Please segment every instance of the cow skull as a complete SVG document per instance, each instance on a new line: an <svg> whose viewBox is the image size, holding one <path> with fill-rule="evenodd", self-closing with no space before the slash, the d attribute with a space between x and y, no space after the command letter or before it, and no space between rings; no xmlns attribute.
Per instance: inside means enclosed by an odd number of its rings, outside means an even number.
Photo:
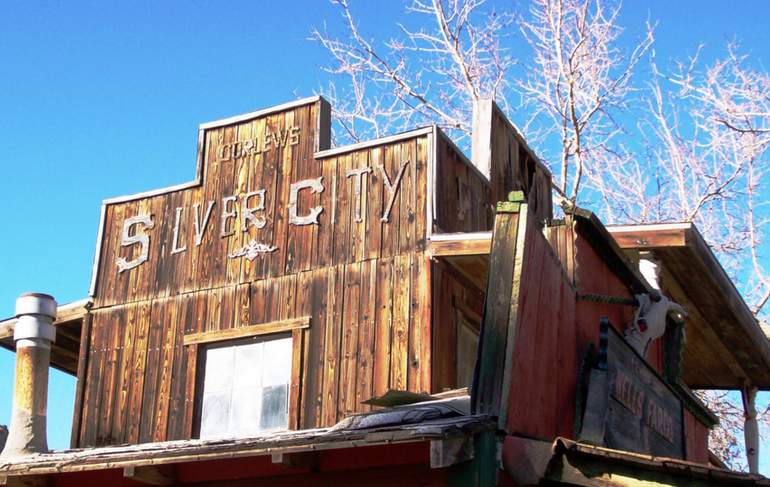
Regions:
<svg viewBox="0 0 770 487"><path fill-rule="evenodd" d="M656 292L652 294L639 294L635 296L638 306L635 313L633 324L624 333L626 340L641 356L645 357L650 343L664 334L666 329L666 319L669 313L677 313L676 319L682 320L687 314L684 308L666 297Z"/></svg>

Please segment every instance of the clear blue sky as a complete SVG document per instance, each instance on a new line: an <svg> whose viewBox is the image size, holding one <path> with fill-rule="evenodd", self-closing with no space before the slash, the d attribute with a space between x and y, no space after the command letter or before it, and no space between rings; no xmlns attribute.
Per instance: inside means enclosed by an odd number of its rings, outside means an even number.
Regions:
<svg viewBox="0 0 770 487"><path fill-rule="evenodd" d="M101 199L186 182L194 177L197 128L199 123L261 108L313 93L325 79L319 67L327 61L322 49L307 40L311 27L337 21L335 12L327 2L40 2L0 1L0 318L12 316L15 296L29 290L52 293L61 304L87 296ZM759 1L626 1L622 21L630 33L641 32L646 17L659 21L657 51L659 60L686 55L701 41L716 50L728 39L738 38L757 62L770 67L770 3ZM49 405L49 444L56 448L68 447L75 380L54 370L51 381ZM381 1L359 5L364 31L380 36L401 11L400 3ZM8 424L10 417L14 355L0 350L0 424Z"/></svg>

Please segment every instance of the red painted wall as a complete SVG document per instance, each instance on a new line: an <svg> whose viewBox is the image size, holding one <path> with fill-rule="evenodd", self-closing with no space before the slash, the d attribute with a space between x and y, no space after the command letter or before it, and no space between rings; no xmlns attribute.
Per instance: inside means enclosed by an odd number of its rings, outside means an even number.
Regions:
<svg viewBox="0 0 770 487"><path fill-rule="evenodd" d="M599 341L599 321L606 316L621 333L633 319L634 308L630 306L597 303L576 299L576 293L632 297L630 290L610 268L585 238L576 233L567 239L573 243L574 265L563 265L568 260L559 256L554 248L563 253L563 246L550 244L533 220L529 219L525 246L525 254L521 277L521 293L508 407L508 429L512 433L548 440L560 436L574 439L576 392L581 363L591 343L598 349ZM660 373L663 369L661 342L652 344L647 360ZM574 268L575 287L568 272ZM563 227L560 231L569 233L569 227Z"/></svg>

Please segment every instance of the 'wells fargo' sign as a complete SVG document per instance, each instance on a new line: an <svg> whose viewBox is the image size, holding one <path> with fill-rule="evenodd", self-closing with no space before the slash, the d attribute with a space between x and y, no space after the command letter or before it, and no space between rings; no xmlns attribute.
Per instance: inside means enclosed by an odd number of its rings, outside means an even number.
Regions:
<svg viewBox="0 0 770 487"><path fill-rule="evenodd" d="M601 326L602 342L598 367L591 370L586 408L580 440L615 449L675 458L684 458L684 447L682 401L625 341L606 320Z"/></svg>
<svg viewBox="0 0 770 487"><path fill-rule="evenodd" d="M350 146L345 150L329 148L329 105L321 98L311 98L264 111L202 125L199 131L197 181L175 187L104 201L92 292L100 306L247 282L357 260L397 255L423 244L426 226L426 171L429 145L427 130L379 142L378 147Z"/></svg>

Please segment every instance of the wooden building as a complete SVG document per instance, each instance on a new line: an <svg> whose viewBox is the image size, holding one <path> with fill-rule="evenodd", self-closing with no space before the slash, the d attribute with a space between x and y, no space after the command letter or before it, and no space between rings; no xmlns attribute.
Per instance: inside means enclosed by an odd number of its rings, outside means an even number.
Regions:
<svg viewBox="0 0 770 487"><path fill-rule="evenodd" d="M160 484L251 485L258 480L273 485L515 485L546 483L603 485L644 480L670 485L749 484L766 482L763 477L726 471L708 451L707 437L716 420L690 389L728 388L747 392L770 388L770 343L693 225L661 225L607 228L590 212L572 207L554 219L550 174L493 102L482 103L474 115L473 163L435 125L347 147L330 147L330 105L318 96L200 126L196 178L191 183L104 201L99 226L90 298L58 308L50 365L77 376L71 450L0 457L0 479L7 484L39 482L51 486ZM687 319L668 318L666 332L639 355L622 335L634 320L639 296L661 294L686 307ZM0 323L0 344L14 350L15 317ZM657 289L639 272L640 259L658 265Z"/></svg>

